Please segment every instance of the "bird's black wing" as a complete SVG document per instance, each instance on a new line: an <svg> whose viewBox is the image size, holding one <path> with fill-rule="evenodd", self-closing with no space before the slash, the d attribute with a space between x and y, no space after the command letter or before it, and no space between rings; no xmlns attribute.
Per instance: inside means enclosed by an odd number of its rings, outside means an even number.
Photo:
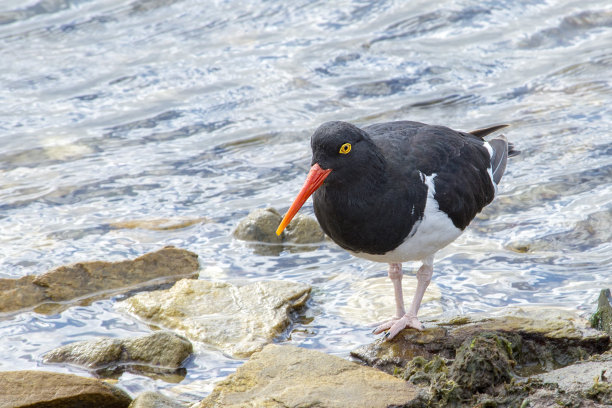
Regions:
<svg viewBox="0 0 612 408"><path fill-rule="evenodd" d="M495 189L488 172L491 165L491 158L480 135L460 132L441 126L431 126L416 122L393 122L388 124L373 125L365 129L381 148L386 156L392 158L391 163L398 163L401 168L393 170L399 174L416 170L427 176L435 174L434 183L435 191L434 198L437 202L439 209L447 214L457 228L464 230L478 212L494 199Z"/></svg>

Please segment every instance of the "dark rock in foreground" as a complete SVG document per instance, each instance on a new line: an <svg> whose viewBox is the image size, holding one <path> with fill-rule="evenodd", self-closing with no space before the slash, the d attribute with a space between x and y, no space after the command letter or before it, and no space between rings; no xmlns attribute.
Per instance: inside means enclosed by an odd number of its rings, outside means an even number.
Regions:
<svg viewBox="0 0 612 408"><path fill-rule="evenodd" d="M0 372L0 407L5 408L24 408L28 407L47 408L69 408L86 407L109 408L127 408L131 402L129 395L120 389L99 380L68 374L63 374L51 372L23 370L25 371L16 371Z"/></svg>
<svg viewBox="0 0 612 408"><path fill-rule="evenodd" d="M582 327L564 319L538 320L526 317L509 316L501 318L489 319L472 322L468 320L451 322L421 331L406 329L390 342L381 338L373 343L354 350L351 355L370 365L391 373L404 369L407 363L415 357L420 356L429 359L436 355L448 359L455 359L458 350L465 341L473 341L479 334L488 333L497 335L507 346L512 360L519 362L521 370L541 372L564 366L593 354L601 353L607 350L611 344L609 335L587 327Z"/></svg>
<svg viewBox="0 0 612 408"><path fill-rule="evenodd" d="M163 378L168 376L177 375L184 378L184 369L181 371L181 364L193 351L193 346L187 339L169 331L159 331L146 336L124 339L103 338L73 343L58 348L51 351L44 356L44 363L68 363L83 366L94 371L100 377L116 377L125 371Z"/></svg>
<svg viewBox="0 0 612 408"><path fill-rule="evenodd" d="M40 312L50 311L56 312L66 305L57 303L98 294L106 291L127 288L159 278L169 278L173 280L187 276L196 274L199 268L197 255L192 252L172 247L167 247L158 251L146 254L135 259L117 262L107 262L103 261L83 262L59 267L39 276L27 276L17 279L0 279L0 312L10 312L43 304L55 304L57 308L49 307L36 309Z"/></svg>
<svg viewBox="0 0 612 408"><path fill-rule="evenodd" d="M612 358L603 357L610 353L602 354L610 348L610 336L606 333L576 324L570 320L562 319L538 320L525 317L507 317L474 321L459 319L421 332L407 328L391 341L378 340L371 344L359 348L350 354L370 365L405 379L414 384L428 387L428 395L412 406L482 406L509 407L520 406L531 398L540 401L546 400L545 396L572 404L574 400L579 401L586 400L595 407L610 395L610 384L604 375L599 385L593 384L592 375L608 370L612 373ZM567 378L592 376L573 388L555 378ZM582 361L594 355L595 360L587 362ZM556 388L547 381L560 383ZM560 395L571 390L571 395ZM532 374L545 373L537 377ZM528 380L518 381L529 376Z"/></svg>

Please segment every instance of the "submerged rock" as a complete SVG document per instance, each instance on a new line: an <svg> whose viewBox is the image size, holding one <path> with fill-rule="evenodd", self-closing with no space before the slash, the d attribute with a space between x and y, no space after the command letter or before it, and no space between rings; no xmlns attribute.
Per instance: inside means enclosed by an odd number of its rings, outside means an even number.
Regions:
<svg viewBox="0 0 612 408"><path fill-rule="evenodd" d="M262 351L256 353L232 375L218 383L211 394L193 408L217 407L221 408L230 407L332 407L370 408L396 406L403 406L417 399L417 389L409 383L377 370L347 361L341 358L316 351L292 346L267 345Z"/></svg>
<svg viewBox="0 0 612 408"><path fill-rule="evenodd" d="M82 377L74 375L42 371L35 371L26 370L22 371L12 371L0 372L0 404L3 408L38 407L88 407L111 408L127 408L132 400L127 393L116 387L96 379Z"/></svg>
<svg viewBox="0 0 612 408"><path fill-rule="evenodd" d="M97 375L105 377L115 377L126 371L159 377L163 378L163 374L171 375L179 372L183 361L193 352L193 345L185 338L169 331L158 331L146 336L124 339L102 338L73 343L55 349L44 355L44 363L68 363L83 366L94 371Z"/></svg>
<svg viewBox="0 0 612 408"><path fill-rule="evenodd" d="M110 227L116 229L143 229L157 231L162 231L180 229L188 227L196 224L208 222L210 220L204 217L192 218L176 217L174 218L146 219L123 221L116 221L109 224Z"/></svg>
<svg viewBox="0 0 612 408"><path fill-rule="evenodd" d="M106 291L126 288L160 278L168 278L174 280L178 278L197 274L199 266L196 253L172 247L167 247L158 251L146 254L135 259L117 262L107 262L103 261L83 262L56 268L40 276L26 276L19 279L0 279L0 312L9 312L46 303L64 302L70 300L87 296L92 296ZM57 312L57 308L47 307L36 311L42 312L47 311ZM66 306L62 304L59 308Z"/></svg>
<svg viewBox="0 0 612 408"><path fill-rule="evenodd" d="M119 303L118 307L135 314L150 323L179 331L192 340L206 343L218 348L235 357L245 357L260 349L284 331L291 322L291 312L305 304L311 289L308 285L285 281L268 281L252 283L240 287L224 282L185 279L178 282L170 289L143 293L138 294Z"/></svg>
<svg viewBox="0 0 612 408"><path fill-rule="evenodd" d="M599 296L598 300L598 304L596 312L591 316L590 322L592 327L607 333L612 337L612 307L611 300L612 298L611 294L610 289L602 289Z"/></svg>
<svg viewBox="0 0 612 408"><path fill-rule="evenodd" d="M247 241L253 241L277 244L282 243L282 236L276 235L276 230L282 220L282 216L273 208L257 209L248 214L238 225L234 231L234 236L239 239Z"/></svg>
<svg viewBox="0 0 612 408"><path fill-rule="evenodd" d="M280 236L276 235L276 231L282 220L282 215L272 208L266 209L257 209L248 214L238 225L234 231L233 235L238 239L250 242L256 253L263 255L277 255L284 249L283 244L308 244L317 243L323 241L325 236L317 221L310 217L298 213Z"/></svg>
<svg viewBox="0 0 612 408"><path fill-rule="evenodd" d="M297 214L287 226L283 234L283 241L298 244L310 244L320 242L324 240L325 236L317 221L313 218L302 214Z"/></svg>

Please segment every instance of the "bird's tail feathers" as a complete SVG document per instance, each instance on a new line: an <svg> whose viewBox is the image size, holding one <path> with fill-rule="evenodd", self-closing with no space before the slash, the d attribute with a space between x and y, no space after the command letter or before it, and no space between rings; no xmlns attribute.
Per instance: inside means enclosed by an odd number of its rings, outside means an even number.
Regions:
<svg viewBox="0 0 612 408"><path fill-rule="evenodd" d="M481 138L483 138L491 133L509 126L510 125L504 124L500 124L502 125L497 125L486 128L479 129L468 132L469 133L474 136Z"/></svg>
<svg viewBox="0 0 612 408"><path fill-rule="evenodd" d="M501 179L503 174L505 171L510 148L508 147L510 146L505 136L501 135L493 139L488 142L493 150L493 154L491 158L491 167L493 178L494 183L498 184Z"/></svg>

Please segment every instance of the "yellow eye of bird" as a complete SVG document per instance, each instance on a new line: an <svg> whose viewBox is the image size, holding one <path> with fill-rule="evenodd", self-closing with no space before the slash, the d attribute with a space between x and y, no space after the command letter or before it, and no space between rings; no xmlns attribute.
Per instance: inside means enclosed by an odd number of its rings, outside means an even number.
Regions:
<svg viewBox="0 0 612 408"><path fill-rule="evenodd" d="M351 151L351 147L352 147L350 143L344 143L340 148L339 153L342 154L347 154Z"/></svg>

